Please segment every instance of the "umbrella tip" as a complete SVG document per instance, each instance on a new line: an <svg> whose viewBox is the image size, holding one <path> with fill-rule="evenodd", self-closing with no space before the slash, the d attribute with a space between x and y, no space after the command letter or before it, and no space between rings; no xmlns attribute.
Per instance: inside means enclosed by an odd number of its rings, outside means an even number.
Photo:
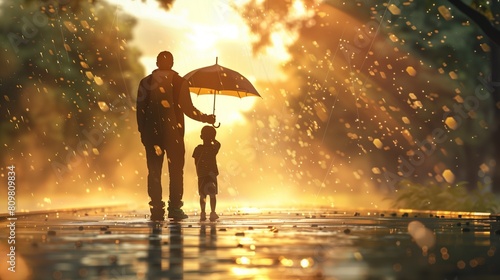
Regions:
<svg viewBox="0 0 500 280"><path fill-rule="evenodd" d="M216 57L216 64L218 64L218 57Z"/></svg>

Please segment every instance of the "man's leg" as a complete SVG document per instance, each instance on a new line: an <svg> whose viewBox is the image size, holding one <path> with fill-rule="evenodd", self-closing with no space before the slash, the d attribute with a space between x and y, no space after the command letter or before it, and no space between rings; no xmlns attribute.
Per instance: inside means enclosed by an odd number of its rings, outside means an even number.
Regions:
<svg viewBox="0 0 500 280"><path fill-rule="evenodd" d="M168 150L167 149L168 166L170 178L169 198L170 206L177 208L181 208L183 204L182 200L183 194L183 170L185 162L185 153L184 142L175 145L175 148Z"/></svg>
<svg viewBox="0 0 500 280"><path fill-rule="evenodd" d="M162 200L162 192L161 177L164 155L164 153L158 156L153 146L146 146L146 154L148 173L148 194L151 200L149 203L151 212L151 219L156 220L163 220L165 203Z"/></svg>
<svg viewBox="0 0 500 280"><path fill-rule="evenodd" d="M179 219L184 219L189 217L180 209L183 205L182 199L183 195L183 171L185 160L185 148L183 139L171 139L168 143L166 148L167 152L168 166L170 178L169 191L169 206L168 204L169 216L170 218Z"/></svg>

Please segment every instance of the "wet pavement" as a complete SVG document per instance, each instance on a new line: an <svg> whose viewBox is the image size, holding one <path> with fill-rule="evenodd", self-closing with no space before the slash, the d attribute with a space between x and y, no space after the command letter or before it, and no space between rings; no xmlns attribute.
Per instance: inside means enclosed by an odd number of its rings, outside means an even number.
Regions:
<svg viewBox="0 0 500 280"><path fill-rule="evenodd" d="M181 222L166 221L161 223L148 222L147 211L131 211L114 207L19 214L14 219L5 215L1 218L1 264L0 279L378 279L500 279L500 228L499 217L478 213L387 211L343 211L328 209L227 209L220 213L220 220L216 222L201 222L195 212L189 212L190 218ZM13 238L16 248L10 248Z"/></svg>

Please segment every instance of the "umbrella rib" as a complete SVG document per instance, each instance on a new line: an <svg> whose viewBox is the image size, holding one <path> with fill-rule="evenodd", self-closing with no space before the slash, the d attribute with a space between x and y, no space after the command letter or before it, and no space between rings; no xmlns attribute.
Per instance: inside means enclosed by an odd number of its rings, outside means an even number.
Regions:
<svg viewBox="0 0 500 280"><path fill-rule="evenodd" d="M221 86L221 89L224 89L224 85L221 78L220 73L220 68L215 68L217 69L217 73L219 78L219 82ZM214 96L213 111L214 116L215 114L215 105L216 103L215 104L216 98L215 98L217 91L220 94L221 94L222 90L218 91L219 90L215 90L214 92ZM218 56L216 59L216 66L218 61Z"/></svg>

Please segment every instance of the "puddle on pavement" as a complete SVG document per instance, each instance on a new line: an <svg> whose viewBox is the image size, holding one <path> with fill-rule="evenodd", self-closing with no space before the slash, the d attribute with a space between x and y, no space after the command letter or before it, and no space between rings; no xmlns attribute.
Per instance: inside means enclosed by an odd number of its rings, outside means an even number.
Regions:
<svg viewBox="0 0 500 280"><path fill-rule="evenodd" d="M170 222L154 223L148 222L146 212L129 212L116 209L93 209L19 215L16 221L16 272L11 272L4 268L0 275L1 279L18 279L26 274L28 279L395 279L497 279L500 274L500 252L496 252L500 242L500 223L496 217L485 215L465 215L449 212L444 215L437 213L417 213L319 210L273 210L250 213L231 211L223 214L218 222L199 222L198 217L192 214L189 219L178 223ZM2 226L2 237L10 233ZM3 216L2 225L10 222Z"/></svg>

